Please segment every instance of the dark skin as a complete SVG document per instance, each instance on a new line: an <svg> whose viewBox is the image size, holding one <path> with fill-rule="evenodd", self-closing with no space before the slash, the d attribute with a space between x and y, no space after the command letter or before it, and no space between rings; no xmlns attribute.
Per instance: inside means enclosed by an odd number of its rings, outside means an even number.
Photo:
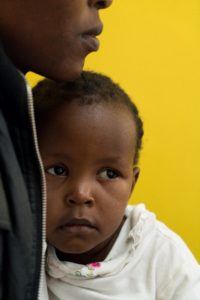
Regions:
<svg viewBox="0 0 200 300"><path fill-rule="evenodd" d="M61 104L58 108L43 115L38 125L39 143L46 174L47 184L47 241L55 247L60 259L85 264L104 260L112 247L119 233L124 221L124 212L129 198L133 190L139 174L139 169L133 166L136 148L136 132L135 123L128 108L115 106L111 103L100 103L92 105L79 105L74 101Z"/></svg>
<svg viewBox="0 0 200 300"><path fill-rule="evenodd" d="M120 232L125 220L127 220L126 219L125 215L118 229L114 232L112 236L108 238L108 239L94 249L90 250L90 251L79 254L64 253L56 249L56 253L58 257L61 261L68 261L76 263L85 265L91 263L95 261L99 262L104 260L112 248Z"/></svg>
<svg viewBox="0 0 200 300"><path fill-rule="evenodd" d="M98 50L99 44L96 38L102 31L102 23L99 16L99 10L110 6L113 0L55 0L0 0L0 38L7 54L18 68L25 73L28 71L32 71L53 79L60 80L71 80L78 77L83 67L86 56L93 51Z"/></svg>

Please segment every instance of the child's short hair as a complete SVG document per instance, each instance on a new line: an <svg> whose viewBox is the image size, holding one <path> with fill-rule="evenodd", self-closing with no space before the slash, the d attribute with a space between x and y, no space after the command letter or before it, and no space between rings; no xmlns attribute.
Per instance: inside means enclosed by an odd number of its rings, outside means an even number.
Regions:
<svg viewBox="0 0 200 300"><path fill-rule="evenodd" d="M136 106L131 100L127 93L117 84L113 82L110 78L104 75L97 73L89 71L83 71L79 78L71 82L57 82L49 79L45 79L39 82L33 89L33 94L35 105L35 109L36 121L40 119L43 113L54 108L58 106L65 101L78 101L82 105L90 105L96 103L105 102L122 105L128 108L132 115L135 122L137 139L136 146L136 151L134 159L134 163L137 163L139 158L139 152L141 148L142 144L143 130L143 123L139 115L138 110Z"/></svg>

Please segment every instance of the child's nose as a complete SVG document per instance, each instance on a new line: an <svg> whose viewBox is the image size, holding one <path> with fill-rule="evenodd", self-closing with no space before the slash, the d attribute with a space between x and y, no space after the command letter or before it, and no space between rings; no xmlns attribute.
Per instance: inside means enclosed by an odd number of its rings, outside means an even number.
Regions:
<svg viewBox="0 0 200 300"><path fill-rule="evenodd" d="M65 203L69 206L81 205L85 205L90 207L93 206L94 202L94 199L92 195L92 188L90 183L86 181L81 181L83 182L77 182L76 184L72 184L70 187L70 191L67 194L65 198Z"/></svg>

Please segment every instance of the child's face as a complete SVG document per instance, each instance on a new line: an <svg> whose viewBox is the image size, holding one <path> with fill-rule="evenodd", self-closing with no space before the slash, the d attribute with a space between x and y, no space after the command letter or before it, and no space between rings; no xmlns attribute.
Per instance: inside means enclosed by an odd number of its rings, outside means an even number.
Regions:
<svg viewBox="0 0 200 300"><path fill-rule="evenodd" d="M109 103L92 105L79 105L75 102L65 103L59 108L50 113L46 114L39 128L39 137L40 147L46 173L48 202L47 207L47 241L59 250L65 253L82 253L103 247L105 241L109 241L122 223L125 208L136 181L138 169L133 169L133 161L135 153L136 135L135 123L127 108L118 108Z"/></svg>

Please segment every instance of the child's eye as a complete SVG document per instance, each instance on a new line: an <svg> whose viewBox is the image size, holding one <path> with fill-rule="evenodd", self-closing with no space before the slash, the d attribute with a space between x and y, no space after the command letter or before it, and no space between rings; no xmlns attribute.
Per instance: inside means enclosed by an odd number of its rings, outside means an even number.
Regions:
<svg viewBox="0 0 200 300"><path fill-rule="evenodd" d="M108 169L105 169L99 173L99 176L103 179L114 179L118 177L119 177L119 172L118 172L115 170L107 168Z"/></svg>
<svg viewBox="0 0 200 300"><path fill-rule="evenodd" d="M64 167L60 165L56 165L58 166L54 166L47 169L45 171L50 174L56 176L67 176L68 174L68 173L65 167Z"/></svg>

